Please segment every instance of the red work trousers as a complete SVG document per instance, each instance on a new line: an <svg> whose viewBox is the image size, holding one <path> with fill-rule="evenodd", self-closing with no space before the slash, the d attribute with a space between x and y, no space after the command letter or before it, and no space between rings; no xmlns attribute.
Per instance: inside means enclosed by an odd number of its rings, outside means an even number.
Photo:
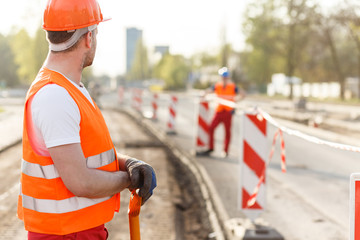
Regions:
<svg viewBox="0 0 360 240"><path fill-rule="evenodd" d="M108 238L108 234L107 230L104 225L100 225L100 226L86 230L78 232L65 235L54 235L38 233L28 231L28 240L105 240Z"/></svg>
<svg viewBox="0 0 360 240"><path fill-rule="evenodd" d="M216 128L220 123L224 124L225 131L224 148L225 153L229 153L228 152L231 136L231 127L232 115L232 111L225 111L217 112L216 113L213 119L209 128L210 141L209 142L209 149L214 149L214 132Z"/></svg>

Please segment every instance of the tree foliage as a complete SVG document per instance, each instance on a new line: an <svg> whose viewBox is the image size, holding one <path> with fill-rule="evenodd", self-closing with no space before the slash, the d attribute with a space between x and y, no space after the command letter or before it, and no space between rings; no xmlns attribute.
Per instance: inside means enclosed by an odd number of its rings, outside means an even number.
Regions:
<svg viewBox="0 0 360 240"><path fill-rule="evenodd" d="M164 80L166 85L166 89L180 89L185 87L186 83L190 70L189 65L184 57L180 55L176 55L166 54L159 62L154 68L153 72L153 76L160 79Z"/></svg>
<svg viewBox="0 0 360 240"><path fill-rule="evenodd" d="M248 7L245 16L245 21L243 27L246 38L247 47L241 54L243 67L246 78L260 88L270 82L272 73L282 72L289 76L297 76L308 82L336 81L340 83L342 98L344 93L344 86L345 78L356 75L360 77L360 20L358 16L359 8L349 4L345 9L339 8L333 9L331 13L322 11L316 1L304 0L254 0Z"/></svg>
<svg viewBox="0 0 360 240"><path fill-rule="evenodd" d="M17 70L17 66L14 61L14 55L10 47L9 39L4 36L0 34L0 57L1 55L0 62L0 87L3 86L13 86L17 84L19 80L17 74L16 75Z"/></svg>
<svg viewBox="0 0 360 240"><path fill-rule="evenodd" d="M15 63L18 67L17 72L18 77L21 83L25 84L31 82L34 78L36 74L33 64L34 64L32 50L32 44L31 38L25 29L22 29L14 35L10 36L11 42L10 46L14 55L14 59Z"/></svg>
<svg viewBox="0 0 360 240"><path fill-rule="evenodd" d="M135 54L133 63L129 73L128 74L127 79L132 81L137 80L139 81L148 79L150 76L150 69L148 56L147 51L147 49L143 42L142 38L140 38L137 42L135 50Z"/></svg>
<svg viewBox="0 0 360 240"><path fill-rule="evenodd" d="M48 44L46 40L46 35L44 31L39 27L32 39L25 29L22 29L16 33L7 37L10 43L10 48L13 55L13 62L17 67L15 71L20 83L27 85L33 81L37 73L41 67L45 59L48 52ZM10 57L7 61L12 61Z"/></svg>
<svg viewBox="0 0 360 240"><path fill-rule="evenodd" d="M44 61L46 58L49 50L48 45L48 43L46 39L46 33L43 29L39 27L36 32L35 36L32 42L32 52L33 58L34 64L33 62L34 71L37 73L42 66Z"/></svg>
<svg viewBox="0 0 360 240"><path fill-rule="evenodd" d="M243 26L246 37L247 48L244 52L242 61L245 74L250 82L256 84L259 88L263 88L271 78L271 75L279 71L282 71L285 67L285 62L283 56L285 47L283 44L284 34L280 19L277 18L277 12L279 8L276 5L276 1L272 0L267 1L257 1L249 5L245 17L245 21Z"/></svg>
<svg viewBox="0 0 360 240"><path fill-rule="evenodd" d="M39 27L32 38L25 29L21 29L7 36L0 35L0 55L2 56L0 59L0 86L5 85L11 87L18 85L28 85L33 81L47 56L48 52L48 43L46 39L46 33L39 25ZM93 76L91 68L87 68L83 73L83 81L86 82L92 80Z"/></svg>

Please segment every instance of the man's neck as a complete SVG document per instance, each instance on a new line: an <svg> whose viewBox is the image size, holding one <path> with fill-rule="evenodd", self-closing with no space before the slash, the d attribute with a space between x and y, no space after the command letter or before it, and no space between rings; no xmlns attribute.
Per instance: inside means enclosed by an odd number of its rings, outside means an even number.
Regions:
<svg viewBox="0 0 360 240"><path fill-rule="evenodd" d="M68 54L64 53L59 53L55 54L50 52L43 66L51 70L56 71L62 74L70 80L79 85L80 85L82 74L82 70L81 61L77 55L69 53Z"/></svg>
<svg viewBox="0 0 360 240"><path fill-rule="evenodd" d="M230 79L223 79L223 84L224 86L230 83Z"/></svg>

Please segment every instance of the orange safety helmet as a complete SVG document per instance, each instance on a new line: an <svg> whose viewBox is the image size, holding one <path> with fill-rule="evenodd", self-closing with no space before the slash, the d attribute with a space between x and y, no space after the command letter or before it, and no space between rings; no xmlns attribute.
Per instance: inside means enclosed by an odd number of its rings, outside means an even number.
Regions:
<svg viewBox="0 0 360 240"><path fill-rule="evenodd" d="M104 19L99 5L96 0L48 0L46 8L44 12L44 20L43 29L50 31L69 31L87 27L88 27L110 19Z"/></svg>

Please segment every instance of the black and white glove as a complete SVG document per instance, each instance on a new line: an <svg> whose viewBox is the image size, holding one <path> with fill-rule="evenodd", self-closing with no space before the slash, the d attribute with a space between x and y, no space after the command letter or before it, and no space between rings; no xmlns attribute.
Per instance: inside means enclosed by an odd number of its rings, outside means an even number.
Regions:
<svg viewBox="0 0 360 240"><path fill-rule="evenodd" d="M157 186L156 181L156 175L154 169L148 164L134 158L131 158L126 160L125 165L127 171L130 177L131 183L129 187L127 187L131 190L136 189L140 189L138 194L142 199L142 205L151 197L153 193L153 189Z"/></svg>

